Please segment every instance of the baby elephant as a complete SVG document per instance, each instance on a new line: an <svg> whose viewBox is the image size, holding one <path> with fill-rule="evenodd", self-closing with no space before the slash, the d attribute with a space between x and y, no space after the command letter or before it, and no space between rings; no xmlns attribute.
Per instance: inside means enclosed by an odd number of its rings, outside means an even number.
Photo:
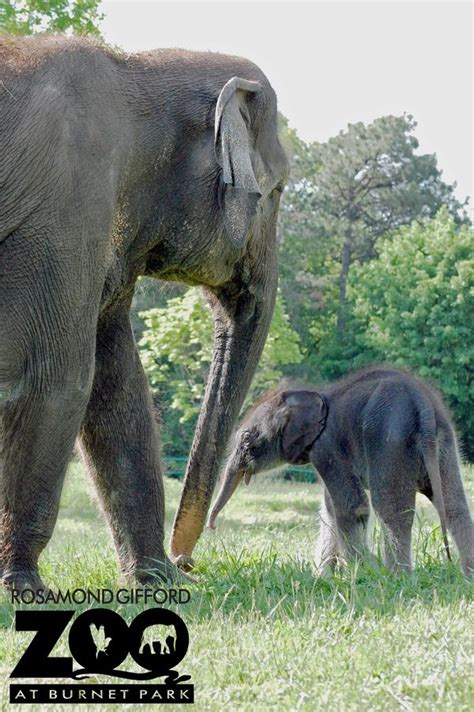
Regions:
<svg viewBox="0 0 474 712"><path fill-rule="evenodd" d="M345 559L365 548L369 501L366 490L370 491L371 502L383 525L385 563L392 569L411 570L411 532L414 516L416 492L421 492L433 502L439 514L448 558L449 554L446 530L450 530L459 550L463 571L468 575L474 575L474 529L461 479L455 432L450 416L439 395L425 383L404 372L392 368L371 367L319 390L281 390L269 394L257 404L241 425L225 470L221 489L209 518L209 526L214 529L216 517L243 478L248 485L252 475L285 462L296 464L313 463L324 484L324 501L321 512L321 529L316 551L318 570L334 564L339 557Z"/></svg>

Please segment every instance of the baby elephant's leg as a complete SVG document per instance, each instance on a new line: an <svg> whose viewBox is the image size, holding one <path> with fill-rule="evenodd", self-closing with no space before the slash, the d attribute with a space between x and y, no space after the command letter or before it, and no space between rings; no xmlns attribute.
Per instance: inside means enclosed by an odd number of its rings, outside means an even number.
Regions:
<svg viewBox="0 0 474 712"><path fill-rule="evenodd" d="M370 508L367 496L360 483L355 478L333 472L325 476L325 506L322 510L322 516L325 515L327 523L323 530L323 523L317 549L317 560L326 552L326 558L332 561L340 557L347 561L358 555L363 555L366 549L367 529Z"/></svg>
<svg viewBox="0 0 474 712"><path fill-rule="evenodd" d="M456 446L451 437L448 443L444 444L440 454L440 472L448 527L454 538L460 554L462 569L466 575L474 578L474 524L471 517L468 504L461 477L459 463L459 459Z"/></svg>
<svg viewBox="0 0 474 712"><path fill-rule="evenodd" d="M357 488L353 493L350 499L343 502L339 502L336 508L336 516L338 528L339 542L340 549L346 561L351 560L357 556L365 556L367 548L367 534L369 515L370 511L369 502L366 494L362 488Z"/></svg>
<svg viewBox="0 0 474 712"><path fill-rule="evenodd" d="M320 525L319 535L316 546L315 555L315 562L318 573L322 574L334 567L337 561L339 550L339 545L337 529L337 524L333 505L328 490L324 487L323 499L319 513Z"/></svg>
<svg viewBox="0 0 474 712"><path fill-rule="evenodd" d="M416 490L416 482L414 474L414 465L408 458L404 458L402 454L392 454L373 463L370 469L370 477L371 497L373 506L382 523L384 542L384 560L387 567L393 570L405 571L410 572L412 567L411 554L411 536L415 510Z"/></svg>

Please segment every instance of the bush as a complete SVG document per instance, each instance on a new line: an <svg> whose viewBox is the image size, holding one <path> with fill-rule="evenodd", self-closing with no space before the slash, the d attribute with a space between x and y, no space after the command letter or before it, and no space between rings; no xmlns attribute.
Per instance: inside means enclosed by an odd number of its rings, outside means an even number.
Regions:
<svg viewBox="0 0 474 712"><path fill-rule="evenodd" d="M366 350L383 355L383 359L395 364L409 367L438 387L451 407L461 433L466 457L474 458L474 410L472 406L474 393L474 334L472 322L474 311L474 237L472 228L458 226L443 208L435 219L421 222L400 230L392 239L385 239L378 247L378 258L357 267L352 275L349 295L355 318L359 321L357 341L360 352Z"/></svg>

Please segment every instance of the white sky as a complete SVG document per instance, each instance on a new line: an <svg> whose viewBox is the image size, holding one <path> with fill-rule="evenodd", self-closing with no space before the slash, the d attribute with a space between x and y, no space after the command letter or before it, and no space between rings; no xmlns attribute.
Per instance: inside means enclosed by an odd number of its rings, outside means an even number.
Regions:
<svg viewBox="0 0 474 712"><path fill-rule="evenodd" d="M457 195L461 198L473 195L473 5L469 2L387 2L334 1L330 2L225 1L211 2L105 0L100 7L106 16L101 28L107 41L131 51L161 47L184 47L190 49L216 51L244 56L254 61L264 70L277 92L280 108L303 139L325 141L352 121L368 122L381 115L411 113L419 123L416 132L422 152L436 153L445 181L458 183Z"/></svg>

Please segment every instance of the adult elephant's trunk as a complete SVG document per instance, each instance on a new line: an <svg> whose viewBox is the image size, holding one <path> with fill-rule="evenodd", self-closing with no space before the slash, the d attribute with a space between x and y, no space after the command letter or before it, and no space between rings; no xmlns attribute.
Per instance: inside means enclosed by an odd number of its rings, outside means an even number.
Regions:
<svg viewBox="0 0 474 712"><path fill-rule="evenodd" d="M253 277L241 281L240 286L232 285L214 290L209 294L215 320L214 337L214 352L204 400L193 442L180 503L174 522L171 543L171 555L175 561L185 567L204 526L217 475L229 436L242 405L258 363L267 335L274 306L277 281L276 258L273 252L260 264L260 278Z"/></svg>

